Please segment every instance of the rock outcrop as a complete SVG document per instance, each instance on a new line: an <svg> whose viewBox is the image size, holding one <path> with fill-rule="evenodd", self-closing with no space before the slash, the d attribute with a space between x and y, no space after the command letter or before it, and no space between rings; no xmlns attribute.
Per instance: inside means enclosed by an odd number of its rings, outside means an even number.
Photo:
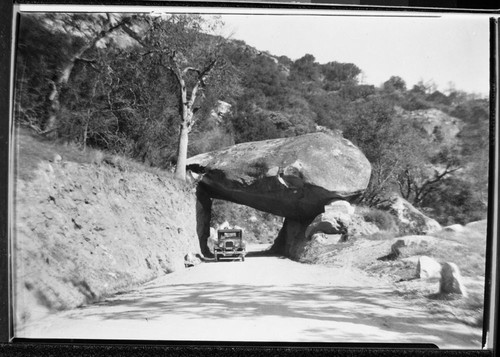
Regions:
<svg viewBox="0 0 500 357"><path fill-rule="evenodd" d="M286 218L284 225L274 245L275 249L282 248L293 257L301 248L301 241L305 240L305 230L314 218L325 211L325 206L333 203L332 208L337 210L350 209L348 204L335 206L335 201L344 200L351 200L359 196L367 187L371 171L371 165L361 151L350 142L339 135L334 136L323 133L314 133L296 137L243 143L220 150L199 155L188 159L187 169L197 175L202 175L198 182L197 195L198 233L203 254L210 255L206 240L210 236L209 226L212 198L225 200L248 206Z"/></svg>
<svg viewBox="0 0 500 357"><path fill-rule="evenodd" d="M399 228L399 233L404 234L420 235L421 234L430 234L441 230L442 229L440 225L437 221L426 216L407 201L400 196L394 195L387 202L380 206L380 209L387 211L396 218L396 222Z"/></svg>
<svg viewBox="0 0 500 357"><path fill-rule="evenodd" d="M401 112L401 114L406 120L417 123L427 134L431 138L435 140L440 140L444 145L453 146L458 144L458 135L464 126L464 122L458 118L450 116L438 109L433 108L431 109L427 109Z"/></svg>

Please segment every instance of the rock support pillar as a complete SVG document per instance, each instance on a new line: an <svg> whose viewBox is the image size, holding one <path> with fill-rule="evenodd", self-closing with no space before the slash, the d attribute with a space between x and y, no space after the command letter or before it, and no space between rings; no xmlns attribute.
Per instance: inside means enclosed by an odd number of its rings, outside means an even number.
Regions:
<svg viewBox="0 0 500 357"><path fill-rule="evenodd" d="M210 235L210 227L212 204L212 200L207 192L199 184L196 191L196 205L197 233L199 241L201 253L206 257L212 257L213 255L208 246L208 239Z"/></svg>
<svg viewBox="0 0 500 357"><path fill-rule="evenodd" d="M286 218L280 231L271 249L274 253L281 254L295 260L298 260L303 252L306 244L308 240L306 236L305 232L312 220L304 221L297 221Z"/></svg>

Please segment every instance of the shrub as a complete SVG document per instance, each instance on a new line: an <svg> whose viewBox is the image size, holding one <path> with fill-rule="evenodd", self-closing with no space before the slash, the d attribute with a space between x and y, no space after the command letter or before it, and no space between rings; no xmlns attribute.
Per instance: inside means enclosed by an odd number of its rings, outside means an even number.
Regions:
<svg viewBox="0 0 500 357"><path fill-rule="evenodd" d="M371 235L364 237L370 240L388 240L392 239L396 237L396 234L392 232L382 231L381 232L377 232Z"/></svg>
<svg viewBox="0 0 500 357"><path fill-rule="evenodd" d="M401 107L406 110L411 111L422 110L429 109L432 107L431 106L428 102L421 98L415 97L412 96L401 103Z"/></svg>
<svg viewBox="0 0 500 357"><path fill-rule="evenodd" d="M264 177L269 169L267 165L266 160L262 158L259 158L254 162L248 165L248 170L247 170L249 175L257 178Z"/></svg>
<svg viewBox="0 0 500 357"><path fill-rule="evenodd" d="M377 209L372 208L361 213L365 221L373 223L381 230L386 231L394 231L397 227L396 223L392 215L387 212Z"/></svg>
<svg viewBox="0 0 500 357"><path fill-rule="evenodd" d="M449 177L444 179L435 186L433 190L426 196L422 202L422 206L431 209L433 217L441 224L445 226L457 223L460 224L466 224L470 222L481 220L486 218L486 205L477 194L477 187L472 183L462 179L453 177Z"/></svg>

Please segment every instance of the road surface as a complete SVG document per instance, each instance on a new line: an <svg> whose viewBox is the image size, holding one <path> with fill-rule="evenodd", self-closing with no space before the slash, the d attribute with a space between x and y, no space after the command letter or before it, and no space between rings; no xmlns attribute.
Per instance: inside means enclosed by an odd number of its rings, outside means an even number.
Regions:
<svg viewBox="0 0 500 357"><path fill-rule="evenodd" d="M301 264L277 256L248 256L245 262L230 262L206 263L164 276L125 293L119 294L93 305L48 316L18 330L15 336L28 338L172 340L220 341L343 342L391 343L433 343L442 348L480 348L481 331L448 318L432 315L422 307L412 305L394 293L394 288L389 282L370 277L348 267L338 268Z"/></svg>

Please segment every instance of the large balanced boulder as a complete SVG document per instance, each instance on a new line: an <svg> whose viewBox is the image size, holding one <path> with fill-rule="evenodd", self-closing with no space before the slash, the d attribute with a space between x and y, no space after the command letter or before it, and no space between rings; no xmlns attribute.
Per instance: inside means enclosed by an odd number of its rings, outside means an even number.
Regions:
<svg viewBox="0 0 500 357"><path fill-rule="evenodd" d="M371 171L370 163L359 149L350 142L339 135L335 136L324 133L313 133L295 137L243 143L220 150L198 155L187 160L187 169L197 174L203 174L199 186L211 197L230 201L298 221L310 220L323 212L325 206L331 201L356 197L367 187Z"/></svg>

